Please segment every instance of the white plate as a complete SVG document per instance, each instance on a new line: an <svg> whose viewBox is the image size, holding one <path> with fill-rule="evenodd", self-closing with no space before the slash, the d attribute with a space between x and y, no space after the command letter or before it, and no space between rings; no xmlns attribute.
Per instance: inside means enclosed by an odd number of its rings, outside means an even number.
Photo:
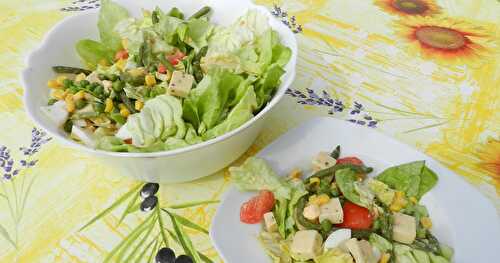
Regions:
<svg viewBox="0 0 500 263"><path fill-rule="evenodd" d="M481 194L461 178L431 158L413 149L374 130L331 118L317 118L308 121L284 135L260 152L258 156L267 160L278 174L284 175L296 166L307 170L313 157L319 151L329 151L337 145L342 146L342 156L354 155L359 157L369 166L375 167L374 175L390 166L417 160L426 160L426 164L439 175L439 183L421 199L427 207L433 222L433 232L439 240L453 247L455 252L454 262L499 262L500 256L500 220L493 205ZM232 187L226 194L213 220L210 233L215 247L226 262L250 263L261 262L271 262L256 238L261 228L261 224L249 225L239 222L240 205L256 193L242 193Z"/></svg>

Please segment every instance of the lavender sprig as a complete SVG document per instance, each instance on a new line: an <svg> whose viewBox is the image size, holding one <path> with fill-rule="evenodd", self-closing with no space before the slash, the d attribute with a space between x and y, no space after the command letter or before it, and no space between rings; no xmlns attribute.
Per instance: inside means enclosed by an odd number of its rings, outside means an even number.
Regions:
<svg viewBox="0 0 500 263"><path fill-rule="evenodd" d="M301 33L303 30L302 25L298 24L297 25L296 17L294 16L290 16L289 17L288 12L284 11L281 7L275 4L272 10L271 9L271 14L280 20L286 26L291 29L293 33Z"/></svg>

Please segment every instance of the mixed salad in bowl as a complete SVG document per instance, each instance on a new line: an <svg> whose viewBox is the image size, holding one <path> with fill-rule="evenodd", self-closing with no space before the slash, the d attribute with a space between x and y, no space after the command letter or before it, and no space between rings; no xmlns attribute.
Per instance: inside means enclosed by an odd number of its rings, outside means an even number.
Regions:
<svg viewBox="0 0 500 263"><path fill-rule="evenodd" d="M102 0L98 23L100 41L82 39L76 45L76 50L86 67L79 68L56 65L52 69L58 74L46 84L52 90L47 105L40 108L52 121L66 132L69 137L90 147L108 151L123 152L152 152L170 150L196 144L219 136L237 128L249 120L265 107L280 85L280 78L285 72L284 68L291 56L291 50L280 42L279 34L270 27L267 16L253 9L228 26L216 25L210 22L211 7L204 7L188 18L177 8L165 11L158 8L151 11L144 10L141 18L131 17L125 8L109 0Z"/></svg>
<svg viewBox="0 0 500 263"><path fill-rule="evenodd" d="M258 195L243 203L240 210L240 222L247 224L262 224L262 230L258 237L267 253L275 263L295 262L338 263L381 263L394 262L431 263L452 262L453 250L439 241L432 233L432 221L425 206L420 203L420 198L437 184L438 176L426 166L424 161L417 161L390 167L374 177L367 176L374 170L355 157L340 157L340 145L330 153L321 152L312 160L312 174L303 179L301 170L294 168L287 177L278 176L262 158L248 158L242 166L230 168L231 177L240 191L258 191Z"/></svg>

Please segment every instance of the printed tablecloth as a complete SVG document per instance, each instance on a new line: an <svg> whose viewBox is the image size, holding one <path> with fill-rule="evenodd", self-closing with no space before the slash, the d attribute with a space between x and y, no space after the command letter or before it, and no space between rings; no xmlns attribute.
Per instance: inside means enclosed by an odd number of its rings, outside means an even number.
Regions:
<svg viewBox="0 0 500 263"><path fill-rule="evenodd" d="M495 0L375 0L355 1L333 0L256 1L268 7L270 12L296 33L300 49L296 80L252 148L238 162L255 153L292 127L313 116L330 116L379 130L432 156L474 185L500 209L500 46L499 42L500 2ZM34 125L25 114L22 101L23 89L19 81L19 72L24 68L24 57L39 44L45 33L62 18L100 6L98 0L59 1L3 0L0 6L0 262L54 262L147 261L163 243L163 238L169 239L170 245L178 250L183 250L169 235L176 236L176 230L185 232L204 261L220 261L206 233L217 207L217 203L202 203L194 206L192 202L218 199L230 183L227 170L193 182L176 185L160 185L159 205L151 212L141 212L134 203L141 183L120 176L115 170L84 153L67 148ZM166 210L170 213L181 227L175 228ZM160 222L165 231L160 231Z"/></svg>

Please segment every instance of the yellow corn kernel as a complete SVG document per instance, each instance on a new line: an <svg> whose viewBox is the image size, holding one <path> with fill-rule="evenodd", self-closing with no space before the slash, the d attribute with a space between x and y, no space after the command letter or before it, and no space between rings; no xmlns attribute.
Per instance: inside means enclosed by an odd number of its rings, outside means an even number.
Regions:
<svg viewBox="0 0 500 263"><path fill-rule="evenodd" d="M122 71L124 70L126 66L127 60L123 59L119 59L115 64L118 69Z"/></svg>
<svg viewBox="0 0 500 263"><path fill-rule="evenodd" d="M417 204L418 202L418 200L414 197L410 197L409 199L413 204Z"/></svg>
<svg viewBox="0 0 500 263"><path fill-rule="evenodd" d="M394 212L398 212L403 208L402 206L398 204L392 203L389 208L390 210Z"/></svg>
<svg viewBox="0 0 500 263"><path fill-rule="evenodd" d="M292 179L300 179L302 176L302 171L298 168L294 168L291 172L290 170L289 177Z"/></svg>
<svg viewBox="0 0 500 263"><path fill-rule="evenodd" d="M140 100L136 100L135 103L135 110L139 111L143 108L144 104L144 102Z"/></svg>
<svg viewBox="0 0 500 263"><path fill-rule="evenodd" d="M70 112L70 113L75 111L76 107L75 103L73 99L73 96L69 95L65 97L66 107L67 111Z"/></svg>
<svg viewBox="0 0 500 263"><path fill-rule="evenodd" d="M388 253L384 253L381 257L379 261L379 263L388 263L390 259L391 255Z"/></svg>
<svg viewBox="0 0 500 263"><path fill-rule="evenodd" d="M125 109L126 109L128 108L124 105L126 104L120 103L118 106L120 110Z"/></svg>
<svg viewBox="0 0 500 263"><path fill-rule="evenodd" d="M122 46L124 49L128 49L128 39L124 38L122 38L121 42Z"/></svg>
<svg viewBox="0 0 500 263"><path fill-rule="evenodd" d="M85 92L82 90L78 91L75 95L74 93L73 98L75 101L78 100L83 99L85 96Z"/></svg>
<svg viewBox="0 0 500 263"><path fill-rule="evenodd" d="M67 91L65 91L58 89L59 90L54 90L51 95L52 95L53 98L60 100L64 100L67 94Z"/></svg>
<svg viewBox="0 0 500 263"><path fill-rule="evenodd" d="M61 75L57 77L56 80L56 81L59 86L63 86L63 82L66 78L67 80L67 77L63 75Z"/></svg>
<svg viewBox="0 0 500 263"><path fill-rule="evenodd" d="M122 116L126 118L130 115L130 114L129 110L126 108L124 108L120 110L121 117Z"/></svg>
<svg viewBox="0 0 500 263"><path fill-rule="evenodd" d="M320 182L320 179L317 177L312 177L309 181L309 185L317 184L317 186Z"/></svg>
<svg viewBox="0 0 500 263"><path fill-rule="evenodd" d="M57 80L50 80L47 82L47 86L50 88L56 89L60 89L62 86L57 83Z"/></svg>
<svg viewBox="0 0 500 263"><path fill-rule="evenodd" d="M315 202L315 200L317 197L318 196L314 194L310 196L309 197L308 202L311 203Z"/></svg>
<svg viewBox="0 0 500 263"><path fill-rule="evenodd" d="M396 191L394 198L389 208L390 208L390 210L395 212L399 211L405 207L407 207L406 206L408 202L405 196L404 192L400 191Z"/></svg>
<svg viewBox="0 0 500 263"><path fill-rule="evenodd" d="M82 73L78 74L75 78L75 82L79 82L83 80L85 80L86 76L84 73Z"/></svg>
<svg viewBox="0 0 500 263"><path fill-rule="evenodd" d="M428 217L422 217L420 220L420 222L424 228L428 229L432 228L432 220Z"/></svg>
<svg viewBox="0 0 500 263"><path fill-rule="evenodd" d="M319 195L317 199L318 205L322 205L329 202L330 198L327 194L323 194Z"/></svg>
<svg viewBox="0 0 500 263"><path fill-rule="evenodd" d="M150 87L155 85L156 84L156 80L154 76L150 74L147 74L145 77L145 84Z"/></svg>
<svg viewBox="0 0 500 263"><path fill-rule="evenodd" d="M114 107L113 102L111 98L107 98L105 102L105 107L104 111L108 113L112 111Z"/></svg>
<svg viewBox="0 0 500 263"><path fill-rule="evenodd" d="M109 66L109 64L107 60L106 59L102 59L97 63L100 65L105 67Z"/></svg>

